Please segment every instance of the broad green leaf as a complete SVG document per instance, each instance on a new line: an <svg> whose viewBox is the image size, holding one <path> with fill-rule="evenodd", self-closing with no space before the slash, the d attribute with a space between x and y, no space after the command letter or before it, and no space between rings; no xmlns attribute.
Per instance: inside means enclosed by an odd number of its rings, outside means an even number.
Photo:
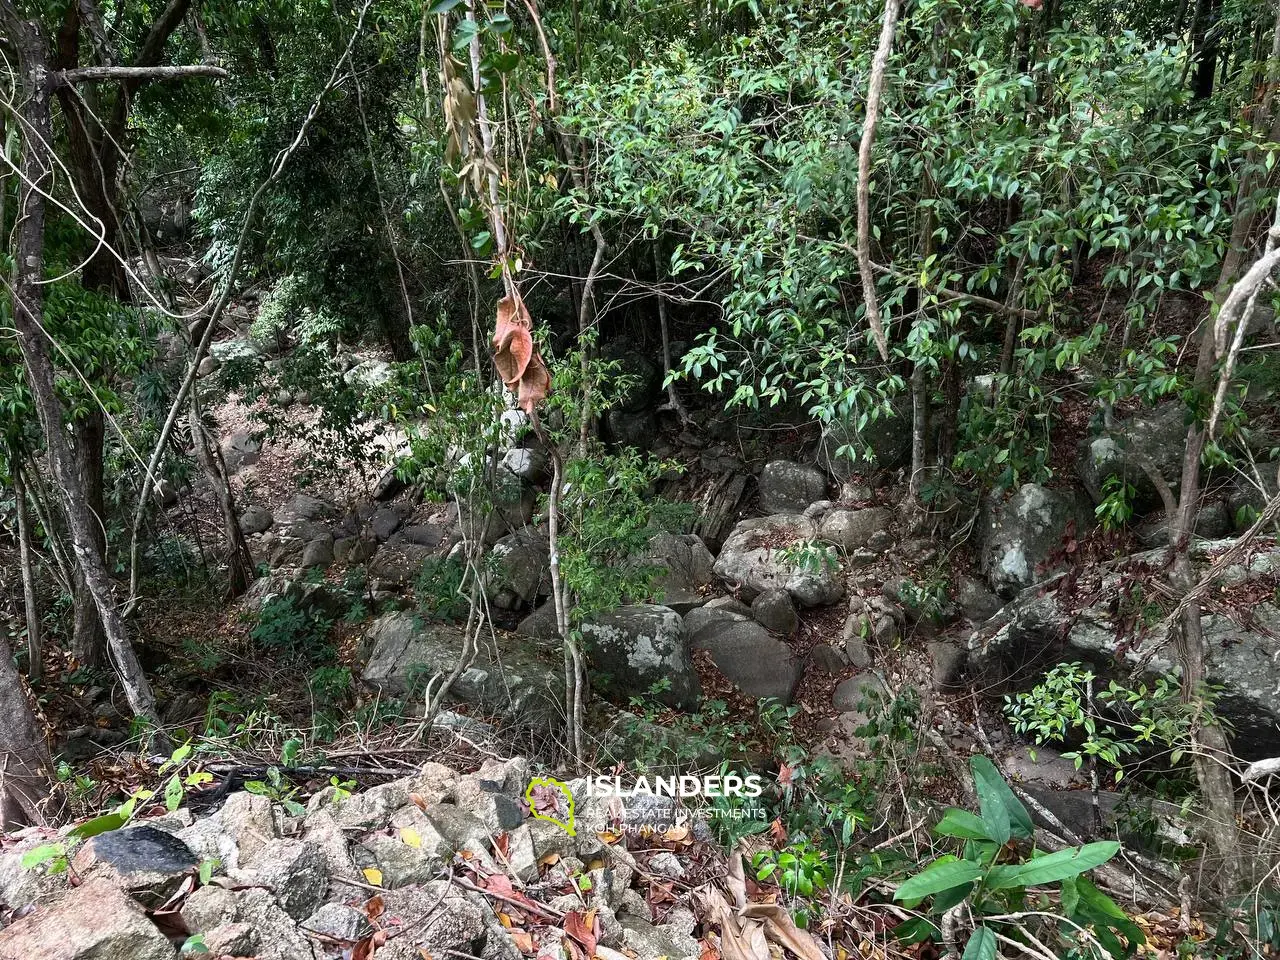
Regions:
<svg viewBox="0 0 1280 960"><path fill-rule="evenodd" d="M1034 828L1030 815L1014 794L993 763L985 756L975 755L969 762L982 808L984 822L987 821L988 808L1000 807L1008 821L1011 835L1028 840L1033 834ZM992 839L1002 843L1007 842L1008 836L1003 840L993 834Z"/></svg>
<svg viewBox="0 0 1280 960"><path fill-rule="evenodd" d="M129 821L129 812L118 810L89 820L71 830L68 835L81 839L86 839L121 827Z"/></svg>
<svg viewBox="0 0 1280 960"><path fill-rule="evenodd" d="M1110 860L1120 849L1119 843L1114 841L1100 841L1077 848L1069 848L1037 858L1021 865L994 867L988 874L986 884L991 889L1003 889L1041 885L1076 877Z"/></svg>
<svg viewBox="0 0 1280 960"><path fill-rule="evenodd" d="M994 934L988 927L980 926L974 930L965 949L962 960L995 960L996 954L996 939Z"/></svg>
<svg viewBox="0 0 1280 960"><path fill-rule="evenodd" d="M427 13L431 15L435 15L447 13L460 4L461 0L435 0L428 9Z"/></svg>
<svg viewBox="0 0 1280 960"><path fill-rule="evenodd" d="M950 808L945 813L943 817L934 828L935 833L944 836L974 840L989 840L993 839L988 833L982 819L968 811L956 808Z"/></svg>
<svg viewBox="0 0 1280 960"><path fill-rule="evenodd" d="M60 843L41 844L26 852L21 859L21 864L24 869L30 869L51 860L65 855L65 847Z"/></svg>
<svg viewBox="0 0 1280 960"><path fill-rule="evenodd" d="M978 879L983 873L982 867L975 863L948 855L936 860L919 873L905 881L894 893L894 900L916 900Z"/></svg>

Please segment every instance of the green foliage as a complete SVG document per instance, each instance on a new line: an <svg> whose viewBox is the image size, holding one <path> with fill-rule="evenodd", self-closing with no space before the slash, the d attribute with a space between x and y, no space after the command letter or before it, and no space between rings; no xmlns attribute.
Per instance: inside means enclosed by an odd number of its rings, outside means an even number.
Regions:
<svg viewBox="0 0 1280 960"><path fill-rule="evenodd" d="M959 915L973 920L967 955L993 956L995 930L1002 930L1017 940L1025 935L1000 917L1024 909L1031 889L1057 885L1062 922L1055 925L1057 936L1065 947L1081 943L1076 931L1086 931L1084 952L1097 958L1130 956L1145 940L1141 930L1085 877L1088 872L1112 859L1119 850L1119 844L1110 840L1044 853L1035 849L1011 862L1002 855L1011 840L1028 841L1034 836L1031 817L987 757L973 756L970 765L980 804L980 815L952 808L935 827L937 835L959 841L961 853L942 855L902 882L895 891L894 899L939 923L943 914L963 904L968 908Z"/></svg>
<svg viewBox="0 0 1280 960"><path fill-rule="evenodd" d="M300 788L289 782L282 773L278 766L273 765L267 768L264 779L245 782L245 789L252 794L263 796L283 806L290 816L301 816L306 810L305 806L295 798L300 794Z"/></svg>
<svg viewBox="0 0 1280 960"><path fill-rule="evenodd" d="M333 622L311 606L300 602L291 595L286 594L269 598L263 605L256 622L250 630L250 636L256 644L264 649L283 656L301 658L312 662L330 658L333 653L326 639Z"/></svg>
<svg viewBox="0 0 1280 960"><path fill-rule="evenodd" d="M1134 513L1133 504L1136 497L1136 488L1117 474L1106 478L1103 484L1103 499L1095 508L1095 514L1104 530L1112 530L1125 526Z"/></svg>
<svg viewBox="0 0 1280 960"><path fill-rule="evenodd" d="M1015 731L1032 736L1036 744L1065 744L1074 748L1062 754L1080 768L1087 759L1095 759L1109 766L1117 782L1125 776L1125 758L1136 759L1145 751L1156 750L1173 765L1181 763L1186 749L1191 745L1195 723L1216 722L1213 715L1213 690L1207 690L1201 703L1184 704L1177 682L1161 675L1150 687L1144 682L1130 688L1113 680L1102 687L1093 671L1077 662L1056 665L1030 692L1006 696L1004 709Z"/></svg>

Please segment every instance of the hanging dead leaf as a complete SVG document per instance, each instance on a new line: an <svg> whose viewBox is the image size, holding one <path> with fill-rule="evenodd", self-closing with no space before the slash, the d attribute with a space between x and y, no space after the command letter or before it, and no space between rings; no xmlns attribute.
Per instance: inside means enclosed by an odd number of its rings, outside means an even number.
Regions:
<svg viewBox="0 0 1280 960"><path fill-rule="evenodd" d="M504 383L518 395L518 406L531 415L536 405L550 393L550 376L532 339L532 320L527 308L516 292L499 302L493 341L495 366Z"/></svg>

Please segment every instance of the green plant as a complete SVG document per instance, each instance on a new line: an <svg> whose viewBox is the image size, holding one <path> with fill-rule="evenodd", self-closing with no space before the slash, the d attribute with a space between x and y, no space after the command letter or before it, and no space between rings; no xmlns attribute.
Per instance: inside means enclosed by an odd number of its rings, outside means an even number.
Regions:
<svg viewBox="0 0 1280 960"><path fill-rule="evenodd" d="M960 854L944 854L902 882L893 897L907 908L925 912L899 929L899 935L914 939L941 931L944 916L958 916L969 929L965 956L971 960L993 960L997 955L996 934L1025 939L1015 917L1027 904L1033 887L1043 897L1046 888L1057 886L1058 910L1043 912L1043 926L1061 941L1063 949L1082 949L1085 954L1100 958L1129 956L1146 940L1140 928L1110 899L1088 880L1085 874L1113 858L1120 848L1116 841L1103 841L1046 853L1035 848L1032 818L993 765L986 757L973 756L970 765L981 814L950 808L934 828L937 835L960 842ZM1020 841L1033 844L1025 853L1016 847ZM955 930L947 930L947 937L957 937Z"/></svg>
<svg viewBox="0 0 1280 960"><path fill-rule="evenodd" d="M815 574L819 574L836 570L839 566L839 557L835 546L807 539L788 545L780 551L781 559L796 570Z"/></svg>
<svg viewBox="0 0 1280 960"><path fill-rule="evenodd" d="M751 862L757 881L762 883L770 881L777 883L786 894L802 903L795 911L796 923L802 927L807 927L811 916L808 901L816 894L826 890L832 881L833 871L824 851L802 840L786 851L762 850L753 855Z"/></svg>
<svg viewBox="0 0 1280 960"><path fill-rule="evenodd" d="M1132 518L1134 511L1133 503L1136 497L1136 487L1116 474L1105 478L1103 485L1103 499L1095 508L1095 514L1104 530L1113 530L1124 526Z"/></svg>
<svg viewBox="0 0 1280 960"><path fill-rule="evenodd" d="M279 767L272 765L267 769L263 780L246 781L245 788L250 793L266 797L275 802L281 804L291 816L299 816L305 813L305 806L295 799L300 792L300 788L290 783L283 775Z"/></svg>
<svg viewBox="0 0 1280 960"><path fill-rule="evenodd" d="M296 600L293 596L286 594L270 598L263 606L256 622L250 630L251 639L264 649L289 656L296 656L313 661L331 656L331 649L327 646L326 638L333 622L317 610Z"/></svg>

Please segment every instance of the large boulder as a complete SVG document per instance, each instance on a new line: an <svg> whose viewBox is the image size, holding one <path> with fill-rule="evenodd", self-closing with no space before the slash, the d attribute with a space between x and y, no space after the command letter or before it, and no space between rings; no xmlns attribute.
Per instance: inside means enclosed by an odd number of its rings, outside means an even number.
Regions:
<svg viewBox="0 0 1280 960"><path fill-rule="evenodd" d="M1027 590L972 635L969 642L970 676L985 688L1029 688L1036 683L1042 670L1058 662L1086 659L1105 671L1112 669L1125 678L1139 662L1150 676L1176 676L1180 671L1166 617L1152 622L1136 643L1131 622L1123 621L1134 577L1162 564L1166 551L1156 550L1119 560L1099 573L1100 582L1072 595L1090 598L1084 607L1038 587ZM1230 723L1235 751L1249 761L1276 754L1280 715L1280 667L1276 655L1280 645L1273 638L1280 634L1280 607L1274 599L1258 600L1256 586L1269 584L1280 571L1280 548L1255 552L1244 564L1230 566L1219 575L1215 609L1201 615L1209 682L1222 685L1215 711ZM1203 571L1211 557L1228 547L1231 541L1196 541L1192 547L1193 560ZM1226 615L1233 593L1239 593L1248 612L1237 621Z"/></svg>
<svg viewBox="0 0 1280 960"><path fill-rule="evenodd" d="M0 931L0 958L7 960L173 960L174 947L147 916L143 908L112 882L104 878L92 878L78 887L69 887L59 900L38 908Z"/></svg>
<svg viewBox="0 0 1280 960"><path fill-rule="evenodd" d="M763 518L745 520L737 524L723 546L714 568L720 578L738 588L744 598L749 600L765 590L780 588L787 590L800 605L810 607L835 603L843 594L838 564L822 544L816 542L816 524L804 516L784 514Z"/></svg>
<svg viewBox="0 0 1280 960"><path fill-rule="evenodd" d="M708 589L714 580L714 557L699 536L691 534L676 534L663 532L655 536L649 544L649 561L663 571L655 578L653 586L660 595L657 599L664 605L682 614L706 602Z"/></svg>
<svg viewBox="0 0 1280 960"><path fill-rule="evenodd" d="M219 447L223 461L229 473L234 474L249 466L256 464L260 456L261 444L251 431L241 429L230 434L221 441Z"/></svg>
<svg viewBox="0 0 1280 960"><path fill-rule="evenodd" d="M453 683L450 696L487 714L501 716L539 730L557 730L562 723L564 685L562 660L558 646L548 646L500 632L496 644L484 642L471 665ZM437 673L451 674L463 650L464 638L463 627L439 623L423 623L410 612L387 613L373 622L360 645L366 657L363 679L366 684L398 697L420 689Z"/></svg>
<svg viewBox="0 0 1280 960"><path fill-rule="evenodd" d="M516 610L528 607L541 596L546 596L551 591L549 548L547 537L533 530L514 532L502 538L493 547L487 562L485 586L490 602L503 609Z"/></svg>
<svg viewBox="0 0 1280 960"><path fill-rule="evenodd" d="M1133 504L1136 513L1140 515L1162 506L1161 498L1145 467L1153 467L1177 494L1187 433L1183 404L1173 401L1155 410L1145 410L1127 419L1117 421L1110 432L1083 441L1077 470L1086 489L1095 502L1101 502L1106 495L1106 482L1114 476L1134 486L1135 494Z"/></svg>
<svg viewBox="0 0 1280 960"><path fill-rule="evenodd" d="M791 702L803 671L803 664L788 645L774 637L765 627L755 621L724 618L716 620L699 630L697 648L708 651L718 670L746 695L759 699L774 698L787 705Z"/></svg>
<svg viewBox="0 0 1280 960"><path fill-rule="evenodd" d="M176 837L147 825L104 832L92 838L77 851L73 865L77 874L83 878L103 876L126 891L146 906L154 908L164 903L198 864L196 857L188 846Z"/></svg>
<svg viewBox="0 0 1280 960"><path fill-rule="evenodd" d="M1005 502L986 501L980 522L979 557L981 568L994 590L1006 597L1041 579L1055 567L1053 556L1062 552L1070 531L1079 536L1094 523L1093 510L1085 498L1072 489L1049 489L1036 484L1025 484Z"/></svg>
<svg viewBox="0 0 1280 960"><path fill-rule="evenodd" d="M658 698L674 706L691 709L696 707L700 692L700 685L690 657L689 647L681 616L669 607L648 604L626 606L595 616L581 627L591 659L596 667L607 679L604 686L623 696L648 694L653 689L664 687Z"/></svg>
<svg viewBox="0 0 1280 960"><path fill-rule="evenodd" d="M821 539L838 547L847 555L859 549L869 549L878 552L884 550L892 541L890 530L893 515L889 509L882 507L872 507L861 509L833 509L825 513L821 518L818 535Z"/></svg>
<svg viewBox="0 0 1280 960"><path fill-rule="evenodd" d="M876 469L896 469L908 463L911 455L911 412L909 401L896 400L870 410L859 410L846 417L838 417L823 425L819 459L822 466L838 480L843 481L856 474ZM868 419L861 423L864 414Z"/></svg>
<svg viewBox="0 0 1280 960"><path fill-rule="evenodd" d="M758 479L760 509L765 513L774 514L803 513L810 504L825 499L827 490L827 477L822 471L814 467L786 460L776 460L766 464Z"/></svg>

